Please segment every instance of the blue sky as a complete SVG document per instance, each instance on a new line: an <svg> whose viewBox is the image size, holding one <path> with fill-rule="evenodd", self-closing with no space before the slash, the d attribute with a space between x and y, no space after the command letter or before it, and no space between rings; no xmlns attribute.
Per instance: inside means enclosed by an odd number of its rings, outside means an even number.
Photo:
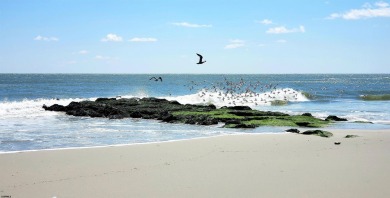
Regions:
<svg viewBox="0 0 390 198"><path fill-rule="evenodd" d="M390 1L332 1L298 0L294 1L216 0L122 0L103 1L95 0L42 0L38 1L20 0L0 0L0 73L234 73L390 73ZM207 62L202 65L197 65L198 58L195 53L201 53Z"/></svg>

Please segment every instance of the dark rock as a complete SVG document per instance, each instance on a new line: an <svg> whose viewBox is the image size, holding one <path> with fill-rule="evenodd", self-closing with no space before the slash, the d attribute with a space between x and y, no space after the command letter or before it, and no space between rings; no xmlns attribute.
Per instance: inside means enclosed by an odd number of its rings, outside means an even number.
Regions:
<svg viewBox="0 0 390 198"><path fill-rule="evenodd" d="M176 118L171 114L167 112L165 112L161 115L160 116L160 120L162 120L164 122L171 122L176 120Z"/></svg>
<svg viewBox="0 0 390 198"><path fill-rule="evenodd" d="M310 130L306 131L299 134L308 135L315 135L328 138L329 137L333 136L334 135L330 132L321 130Z"/></svg>
<svg viewBox="0 0 390 198"><path fill-rule="evenodd" d="M253 110L248 106L231 106L227 107L225 106L221 108L225 109L238 110Z"/></svg>
<svg viewBox="0 0 390 198"><path fill-rule="evenodd" d="M209 108L213 110L217 108L216 107L214 104L211 104L207 106L209 107Z"/></svg>
<svg viewBox="0 0 390 198"><path fill-rule="evenodd" d="M159 120L163 120L167 117L171 116L173 114L171 114L167 111L161 111L163 112L159 112L157 118L155 119Z"/></svg>
<svg viewBox="0 0 390 198"><path fill-rule="evenodd" d="M289 116L289 114L287 114L279 112L274 112L268 111L266 112L262 112L264 113L268 116Z"/></svg>
<svg viewBox="0 0 390 198"><path fill-rule="evenodd" d="M197 123L201 125L213 125L218 124L218 120L214 118L208 117L206 117L206 118L199 121Z"/></svg>
<svg viewBox="0 0 390 198"><path fill-rule="evenodd" d="M66 109L64 106L56 104L53 105L49 107L48 107L45 105L43 105L43 107L45 110L52 111L65 111Z"/></svg>
<svg viewBox="0 0 390 198"><path fill-rule="evenodd" d="M94 101L97 102L102 102L116 100L116 98L98 98Z"/></svg>
<svg viewBox="0 0 390 198"><path fill-rule="evenodd" d="M70 110L66 111L66 114L76 116L87 116L88 114L92 114L87 111L83 109L78 109L80 110Z"/></svg>
<svg viewBox="0 0 390 198"><path fill-rule="evenodd" d="M240 123L242 124L238 124L231 128L256 128L256 126L251 124L246 124Z"/></svg>
<svg viewBox="0 0 390 198"><path fill-rule="evenodd" d="M81 103L77 102L71 102L67 107L66 105L66 110L74 110L82 108L82 107Z"/></svg>
<svg viewBox="0 0 390 198"><path fill-rule="evenodd" d="M353 138L360 137L358 135L346 135L345 138Z"/></svg>
<svg viewBox="0 0 390 198"><path fill-rule="evenodd" d="M192 119L187 119L187 121L186 119L184 123L187 124L196 124L196 121Z"/></svg>
<svg viewBox="0 0 390 198"><path fill-rule="evenodd" d="M131 113L130 112L130 117L133 118L141 118L142 116L142 115L139 111L135 111Z"/></svg>
<svg viewBox="0 0 390 198"><path fill-rule="evenodd" d="M332 115L330 115L324 120L329 121L347 121L347 119L343 118L339 118L339 117Z"/></svg>
<svg viewBox="0 0 390 198"><path fill-rule="evenodd" d="M297 129L289 129L287 130L286 131L286 132L297 133L301 132Z"/></svg>
<svg viewBox="0 0 390 198"><path fill-rule="evenodd" d="M254 112L250 111L233 111L229 112L229 113L239 116L255 116L256 114Z"/></svg>
<svg viewBox="0 0 390 198"><path fill-rule="evenodd" d="M176 119L187 124L191 124L206 125L211 125L218 124L218 120L209 116L202 115L198 116L191 115L189 116L180 116Z"/></svg>
<svg viewBox="0 0 390 198"><path fill-rule="evenodd" d="M165 99L162 99L151 97L148 98L144 98L140 99L141 102L156 103L169 103L171 102ZM177 102L177 101L175 102L179 104L181 104ZM174 101L173 103L175 103Z"/></svg>
<svg viewBox="0 0 390 198"><path fill-rule="evenodd" d="M126 99L122 99L115 101L114 105L115 104L119 106L124 106L128 107L131 106L135 106L140 105L139 99L137 98L124 98Z"/></svg>
<svg viewBox="0 0 390 198"><path fill-rule="evenodd" d="M241 124L241 121L240 120L236 120L232 119L234 120L227 120L225 123L225 125L234 124Z"/></svg>
<svg viewBox="0 0 390 198"><path fill-rule="evenodd" d="M170 101L170 105L171 104L181 105L178 101Z"/></svg>
<svg viewBox="0 0 390 198"><path fill-rule="evenodd" d="M312 123L308 122L295 122L295 124L299 125L297 126L306 127L308 126Z"/></svg>
<svg viewBox="0 0 390 198"><path fill-rule="evenodd" d="M303 113L302 116L306 116L313 117L311 113Z"/></svg>

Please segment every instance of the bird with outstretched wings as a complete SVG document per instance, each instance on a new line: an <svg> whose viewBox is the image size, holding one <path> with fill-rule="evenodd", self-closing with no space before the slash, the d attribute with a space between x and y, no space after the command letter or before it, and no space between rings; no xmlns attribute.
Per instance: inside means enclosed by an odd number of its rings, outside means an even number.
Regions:
<svg viewBox="0 0 390 198"><path fill-rule="evenodd" d="M202 64L206 62L207 61L203 61L203 56L197 53L196 53L199 57L199 62L196 64Z"/></svg>

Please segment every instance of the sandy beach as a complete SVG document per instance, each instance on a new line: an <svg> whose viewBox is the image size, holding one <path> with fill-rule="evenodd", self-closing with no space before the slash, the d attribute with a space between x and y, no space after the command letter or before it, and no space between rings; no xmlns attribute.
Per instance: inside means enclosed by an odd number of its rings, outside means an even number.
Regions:
<svg viewBox="0 0 390 198"><path fill-rule="evenodd" d="M13 198L34 197L62 198L69 197L260 197L365 197L390 197L390 153L390 130L369 131L365 130L332 130L334 137L326 138L288 133L282 134L232 135L181 141L111 147L7 153L0 154L0 195L4 197L9 196ZM344 138L347 134L358 135L357 138ZM342 142L336 146L334 142Z"/></svg>

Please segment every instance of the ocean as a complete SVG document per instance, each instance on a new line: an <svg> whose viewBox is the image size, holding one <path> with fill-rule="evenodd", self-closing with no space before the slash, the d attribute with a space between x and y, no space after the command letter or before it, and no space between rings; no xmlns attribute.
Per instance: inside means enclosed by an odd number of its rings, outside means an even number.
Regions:
<svg viewBox="0 0 390 198"><path fill-rule="evenodd" d="M241 75L215 74L209 75L197 74L0 74L0 152L9 152L33 150L74 148L143 143L179 140L230 134L282 133L290 127L261 127L254 129L229 129L221 128L222 124L214 126L199 126L180 124L168 124L153 120L129 119L112 120L104 118L72 117L60 112L54 112L44 111L42 106L56 104L68 105L71 101L94 100L100 97L115 97L120 98L141 97L154 97L177 101L183 104L214 104L218 107L224 106L247 105L254 109L269 111L276 111L293 114L311 113L314 117L325 118L329 115L336 115L349 121L332 124L327 128L366 129L390 129L390 74L267 74ZM287 105L272 105L275 101L288 101ZM161 77L163 81L155 81L152 77Z"/></svg>

